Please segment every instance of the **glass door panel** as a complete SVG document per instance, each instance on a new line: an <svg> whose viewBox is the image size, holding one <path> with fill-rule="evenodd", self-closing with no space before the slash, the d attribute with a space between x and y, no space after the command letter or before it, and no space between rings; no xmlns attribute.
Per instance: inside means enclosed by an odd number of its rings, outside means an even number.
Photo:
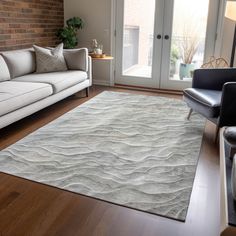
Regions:
<svg viewBox="0 0 236 236"><path fill-rule="evenodd" d="M217 0L170 0L165 2L163 40L161 76L160 85L160 89L183 90L184 88L191 87L192 83L193 70L200 68L203 63L210 58L210 56L214 55L215 43L217 27L217 16L219 1Z"/></svg>
<svg viewBox="0 0 236 236"><path fill-rule="evenodd" d="M205 47L207 24L208 18L209 0L200 0L196 1L182 0L175 0L174 3L173 20L173 24L171 42L171 46L169 74L171 80L178 80L191 81L194 69L200 68L204 61Z"/></svg>
<svg viewBox="0 0 236 236"><path fill-rule="evenodd" d="M149 0L145 1L141 0L125 0L124 9L123 42L123 58L122 56L123 64L123 75L129 76L140 77L144 77L151 78L152 76L153 45L154 26L155 20L155 0Z"/></svg>
<svg viewBox="0 0 236 236"><path fill-rule="evenodd" d="M116 41L116 76L115 80L116 84L120 84L136 86L153 87L157 87L159 83L158 78L160 75L162 40L155 37L158 34L162 34L164 1L160 0L117 0ZM155 67L154 65L155 60Z"/></svg>

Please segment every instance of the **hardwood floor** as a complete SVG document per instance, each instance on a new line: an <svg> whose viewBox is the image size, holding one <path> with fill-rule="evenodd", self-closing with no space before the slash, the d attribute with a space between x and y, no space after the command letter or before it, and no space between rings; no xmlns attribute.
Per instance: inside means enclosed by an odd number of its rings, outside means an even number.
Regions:
<svg viewBox="0 0 236 236"><path fill-rule="evenodd" d="M220 227L219 172L219 161L218 146L214 144L214 135L215 129L214 125L208 122L205 131L193 190L186 222L184 223L115 205L76 194L2 173L0 173L0 236L47 235L51 236L55 235L72 236L70 235L89 236L191 236L218 236ZM90 98L82 98L78 95L69 98L39 112L4 129L0 130L0 150L21 139L30 133L60 116L66 112L76 107L97 94L105 90L122 91L150 95L159 95L158 93L150 92L144 92L96 86L91 89ZM161 94L161 96L174 97L181 100L181 96L175 95ZM79 95L85 96L85 92Z"/></svg>

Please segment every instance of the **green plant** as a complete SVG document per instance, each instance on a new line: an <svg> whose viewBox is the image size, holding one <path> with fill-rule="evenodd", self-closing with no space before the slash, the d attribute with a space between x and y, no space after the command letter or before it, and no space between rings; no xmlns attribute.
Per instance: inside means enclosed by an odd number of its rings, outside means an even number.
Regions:
<svg viewBox="0 0 236 236"><path fill-rule="evenodd" d="M66 22L67 26L57 31L56 35L64 44L64 48L71 49L76 47L78 43L77 33L80 28L81 30L84 26L84 22L81 18L77 17L75 17L68 19Z"/></svg>
<svg viewBox="0 0 236 236"><path fill-rule="evenodd" d="M176 63L176 62L179 58L179 47L178 49L177 45L173 44L171 48L171 62Z"/></svg>

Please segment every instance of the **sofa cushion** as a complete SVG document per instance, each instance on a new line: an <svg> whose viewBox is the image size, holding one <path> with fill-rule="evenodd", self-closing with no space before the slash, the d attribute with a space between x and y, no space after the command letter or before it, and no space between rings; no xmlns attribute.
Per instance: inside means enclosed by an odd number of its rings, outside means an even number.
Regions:
<svg viewBox="0 0 236 236"><path fill-rule="evenodd" d="M88 71L88 49L86 48L81 48L77 49L65 49L63 53L64 53L65 61L66 59L67 66L69 70L79 70Z"/></svg>
<svg viewBox="0 0 236 236"><path fill-rule="evenodd" d="M10 75L7 64L6 63L2 56L0 54L0 82L8 80L10 80Z"/></svg>
<svg viewBox="0 0 236 236"><path fill-rule="evenodd" d="M0 116L2 116L8 113L33 103L49 96L53 94L52 88L49 84L39 83L17 82L11 80L11 81L0 82Z"/></svg>
<svg viewBox="0 0 236 236"><path fill-rule="evenodd" d="M14 79L14 81L33 82L47 83L53 86L53 93L57 93L68 88L73 86L86 80L87 78L87 73L82 71L66 71L62 72L51 72L53 73L32 74L20 77Z"/></svg>
<svg viewBox="0 0 236 236"><path fill-rule="evenodd" d="M198 112L206 117L212 118L216 118L219 116L221 103L222 91L192 88L189 88L184 90L184 99L189 106L194 110Z"/></svg>
<svg viewBox="0 0 236 236"><path fill-rule="evenodd" d="M57 48L49 49L40 47L35 45L33 46L36 54L36 72L39 73L46 73L51 72L64 71L68 70L67 67L65 59L63 53L63 42L56 47Z"/></svg>
<svg viewBox="0 0 236 236"><path fill-rule="evenodd" d="M1 54L5 60L8 66L10 72L11 78L15 78L16 77L21 76L35 72L36 68L35 55L35 51L34 53L33 49L22 49L24 50L19 50L11 51L1 52Z"/></svg>

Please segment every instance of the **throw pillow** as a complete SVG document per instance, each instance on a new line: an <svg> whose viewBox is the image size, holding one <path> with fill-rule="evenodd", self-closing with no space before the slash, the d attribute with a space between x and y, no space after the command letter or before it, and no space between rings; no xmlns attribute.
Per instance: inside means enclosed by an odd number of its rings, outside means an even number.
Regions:
<svg viewBox="0 0 236 236"><path fill-rule="evenodd" d="M88 49L86 48L81 48L79 49L71 49L73 50L68 49L64 50L64 55L67 65L68 69L71 70L77 70L88 71Z"/></svg>
<svg viewBox="0 0 236 236"><path fill-rule="evenodd" d="M43 48L35 45L33 46L36 54L36 73L44 73L62 71L66 71L67 69L67 67L64 56L63 55L63 42L56 47L50 50L50 49Z"/></svg>

